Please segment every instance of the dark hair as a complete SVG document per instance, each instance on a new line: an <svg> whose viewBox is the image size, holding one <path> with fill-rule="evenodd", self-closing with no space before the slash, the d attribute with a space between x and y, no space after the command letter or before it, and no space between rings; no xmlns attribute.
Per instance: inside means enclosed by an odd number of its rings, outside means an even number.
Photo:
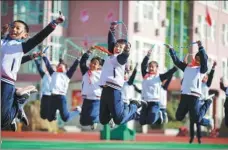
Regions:
<svg viewBox="0 0 228 150"><path fill-rule="evenodd" d="M198 51L195 56L195 59L197 55L198 56L200 57L200 53Z"/></svg>
<svg viewBox="0 0 228 150"><path fill-rule="evenodd" d="M93 57L91 60L91 62L95 60L96 60L100 63L98 64L102 66L103 64L101 63L103 63L101 59L102 58L95 56L97 57Z"/></svg>
<svg viewBox="0 0 228 150"><path fill-rule="evenodd" d="M20 20L16 20L12 23L18 22L23 24L27 33L29 33L29 27L24 21Z"/></svg>
<svg viewBox="0 0 228 150"><path fill-rule="evenodd" d="M157 65L155 66L158 67L158 63L155 61L151 61L149 64L149 65L153 64Z"/></svg>
<svg viewBox="0 0 228 150"><path fill-rule="evenodd" d="M56 66L62 65L60 64L65 65L66 69L69 67L67 65L62 58L59 59L59 64Z"/></svg>

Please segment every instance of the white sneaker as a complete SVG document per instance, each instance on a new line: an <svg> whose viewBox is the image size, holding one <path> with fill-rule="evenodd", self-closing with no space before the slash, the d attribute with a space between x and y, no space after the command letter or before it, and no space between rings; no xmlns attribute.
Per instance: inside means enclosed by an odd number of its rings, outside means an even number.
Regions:
<svg viewBox="0 0 228 150"><path fill-rule="evenodd" d="M19 109L17 118L27 126L29 125L29 122L27 117L24 111L24 109Z"/></svg>
<svg viewBox="0 0 228 150"><path fill-rule="evenodd" d="M113 128L114 128L115 124L112 118L109 122L110 127Z"/></svg>
<svg viewBox="0 0 228 150"><path fill-rule="evenodd" d="M168 116L166 111L165 114L164 112L165 118L164 118L166 125L168 122Z"/></svg>
<svg viewBox="0 0 228 150"><path fill-rule="evenodd" d="M98 124L99 123L93 123L93 125L91 125L91 129L94 130L97 128Z"/></svg>
<svg viewBox="0 0 228 150"><path fill-rule="evenodd" d="M17 127L16 118L14 118L10 125L10 127L15 133L17 131Z"/></svg>
<svg viewBox="0 0 228 150"><path fill-rule="evenodd" d="M214 126L213 119L209 119L210 121L210 123L207 127L208 132L211 132L214 128Z"/></svg>
<svg viewBox="0 0 228 150"><path fill-rule="evenodd" d="M16 92L17 95L20 96L25 97L23 98L28 99L30 95L31 94L37 92L38 92L35 86L31 85L29 86L28 86L21 88L17 89Z"/></svg>
<svg viewBox="0 0 228 150"><path fill-rule="evenodd" d="M161 120L161 125L164 121L164 117L163 119L162 111L159 111L159 113Z"/></svg>
<svg viewBox="0 0 228 150"><path fill-rule="evenodd" d="M74 110L79 112L80 114L82 110L81 106L76 106L76 108Z"/></svg>
<svg viewBox="0 0 228 150"><path fill-rule="evenodd" d="M215 95L216 94L212 94L208 96L204 99L207 100L213 100L213 99Z"/></svg>

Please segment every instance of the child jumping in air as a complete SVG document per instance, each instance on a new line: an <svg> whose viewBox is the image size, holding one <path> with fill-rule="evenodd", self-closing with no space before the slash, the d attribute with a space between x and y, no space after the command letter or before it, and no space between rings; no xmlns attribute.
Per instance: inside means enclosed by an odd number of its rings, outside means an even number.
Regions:
<svg viewBox="0 0 228 150"><path fill-rule="evenodd" d="M15 84L17 77L17 73L19 70L21 63L21 62L23 55L30 51L36 46L44 40L55 28L58 24L63 22L65 17L61 16L60 17L53 21L40 32L33 37L26 41L23 41L28 37L29 29L28 25L24 22L20 20L18 20L14 21L10 27L8 35L2 39L1 40L1 46L2 44L1 51L1 71L2 75L1 80L1 129L3 129L11 125L11 124L13 120L16 116L18 112L22 112L21 115L24 111L23 108L19 106L24 104L20 104L14 99L15 91Z"/></svg>
<svg viewBox="0 0 228 150"><path fill-rule="evenodd" d="M99 82L101 74L101 65L102 61L101 58L97 57L93 57L90 62L89 66L88 68L86 63L90 56L93 50L92 46L86 53L84 53L80 61L80 69L83 77L82 78L82 91L83 101L82 110L80 116L80 124L83 126L91 126L92 130L96 129L97 126L100 121L99 120L100 101L101 93L101 88L99 84Z"/></svg>

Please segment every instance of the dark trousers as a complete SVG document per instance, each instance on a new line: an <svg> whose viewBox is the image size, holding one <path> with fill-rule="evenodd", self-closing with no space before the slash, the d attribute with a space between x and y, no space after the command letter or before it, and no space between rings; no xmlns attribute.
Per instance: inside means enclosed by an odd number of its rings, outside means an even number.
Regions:
<svg viewBox="0 0 228 150"><path fill-rule="evenodd" d="M40 115L42 119L47 119L49 114L49 102L51 98L51 96L47 95L43 95L41 99L40 110Z"/></svg>
<svg viewBox="0 0 228 150"><path fill-rule="evenodd" d="M155 124L160 118L160 106L159 102L147 102L148 105L146 110L142 111L144 110L141 111L139 122L141 125L150 124Z"/></svg>
<svg viewBox="0 0 228 150"><path fill-rule="evenodd" d="M10 125L13 120L16 116L18 111L18 105L16 100L15 99L15 86L7 83L3 81L1 81L1 128L3 129Z"/></svg>
<svg viewBox="0 0 228 150"><path fill-rule="evenodd" d="M210 122L208 119L203 118L206 113L208 109L211 104L211 100L207 100L202 106L201 103L198 97L189 95L183 95L182 93L181 98L181 99L176 112L176 119L181 122L189 111L190 119L190 120L194 122L195 123L199 123L200 125L207 126L211 123Z"/></svg>
<svg viewBox="0 0 228 150"><path fill-rule="evenodd" d="M79 111L76 110L69 112L67 107L67 103L66 96L64 95L52 95L50 100L49 101L49 114L47 119L50 121L51 121L55 120L56 116L56 110L58 109L60 113L61 119L65 122L72 120L72 119L78 115L79 115Z"/></svg>
<svg viewBox="0 0 228 150"><path fill-rule="evenodd" d="M102 125L108 124L112 117L114 122L114 123L119 125L120 124L124 124L131 120L136 119L138 115L137 114L137 106L138 105L134 104L125 105L122 99L121 98L121 91L110 87L104 87L102 91L101 99L100 104L100 113L99 118Z"/></svg>
<svg viewBox="0 0 228 150"><path fill-rule="evenodd" d="M225 124L228 128L228 98L227 96L224 104L225 118Z"/></svg>
<svg viewBox="0 0 228 150"><path fill-rule="evenodd" d="M82 111L80 115L80 123L82 126L86 126L91 125L95 123L99 123L99 116L100 104L100 100L94 100L84 99L82 107Z"/></svg>

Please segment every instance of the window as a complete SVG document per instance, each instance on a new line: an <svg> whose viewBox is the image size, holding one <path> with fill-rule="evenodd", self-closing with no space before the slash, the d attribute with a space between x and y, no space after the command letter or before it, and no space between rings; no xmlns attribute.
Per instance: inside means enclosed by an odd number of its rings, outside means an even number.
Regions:
<svg viewBox="0 0 228 150"><path fill-rule="evenodd" d="M228 1L222 1L222 8L227 11L228 11Z"/></svg>
<svg viewBox="0 0 228 150"><path fill-rule="evenodd" d="M51 45L50 50L50 60L54 62L55 63L56 61L56 63L58 62L62 51L61 52L61 48L60 37L56 36L52 36L52 42L49 44Z"/></svg>
<svg viewBox="0 0 228 150"><path fill-rule="evenodd" d="M224 45L228 45L228 24L223 24L222 27L222 32L223 30L222 35L223 43Z"/></svg>
<svg viewBox="0 0 228 150"><path fill-rule="evenodd" d="M43 6L44 1L33 0L35 1L14 1L14 20L15 20L19 19L24 21L28 24L41 24L43 19L43 10L42 12Z"/></svg>
<svg viewBox="0 0 228 150"><path fill-rule="evenodd" d="M136 4L135 11L135 16L134 14L135 18L135 21L138 22L139 20L139 6L140 5Z"/></svg>
<svg viewBox="0 0 228 150"><path fill-rule="evenodd" d="M134 62L139 62L139 58L140 54L139 53L140 49L140 45L139 41L135 41L135 50L136 50L134 54L135 55L135 59L132 59L136 61Z"/></svg>
<svg viewBox="0 0 228 150"><path fill-rule="evenodd" d="M160 2L156 1L141 1L142 6L143 14L144 19L151 20L155 20L156 23L158 21L160 16L159 12L160 6L161 5Z"/></svg>
<svg viewBox="0 0 228 150"><path fill-rule="evenodd" d="M198 16L197 19L198 28L199 32L198 30L199 34L198 32L200 38L203 39L212 39L210 40L214 41L216 36L215 37L216 29L216 25L214 20L212 20L212 26L210 27L206 21L204 17L205 16Z"/></svg>
<svg viewBox="0 0 228 150"><path fill-rule="evenodd" d="M1 2L1 16L6 16L8 11L8 2L5 0Z"/></svg>
<svg viewBox="0 0 228 150"><path fill-rule="evenodd" d="M224 59L223 58L222 65L222 72L223 70L222 75L225 79L228 79L228 58Z"/></svg>

